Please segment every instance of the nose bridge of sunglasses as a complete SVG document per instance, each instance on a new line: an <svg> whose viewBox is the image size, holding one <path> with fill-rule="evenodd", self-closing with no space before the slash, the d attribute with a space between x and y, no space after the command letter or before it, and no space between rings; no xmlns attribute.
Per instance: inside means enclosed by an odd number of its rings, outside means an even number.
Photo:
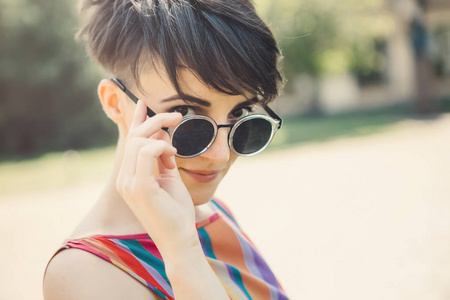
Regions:
<svg viewBox="0 0 450 300"><path fill-rule="evenodd" d="M227 140L230 138L231 128L235 125L233 124L218 124L217 126L217 130L214 137L212 137L213 141L212 140L212 144L216 143L217 138L221 135L221 133L220 129L224 128L228 128L228 130L227 131L223 131L223 136L225 136Z"/></svg>
<svg viewBox="0 0 450 300"><path fill-rule="evenodd" d="M209 149L213 144L222 145L223 137L227 136L228 144L229 148L237 155L248 156L254 155L265 149L272 139L278 128L278 122L272 118L264 115L256 114L240 118L236 123L226 124L217 124L211 117L202 115L193 115L185 116L180 124L174 128L169 130L171 135L172 145L177 148L178 152L177 156L185 158L191 158L200 155ZM229 128L229 131L223 131L220 133L219 128ZM216 143L216 138L220 135L220 140L219 144Z"/></svg>
<svg viewBox="0 0 450 300"><path fill-rule="evenodd" d="M219 130L221 128L231 128L235 125L233 124L220 124L222 125L217 125L217 129Z"/></svg>
<svg viewBox="0 0 450 300"><path fill-rule="evenodd" d="M234 130L231 129L236 125L234 124L219 124L221 125L217 125L217 131L215 140L218 137L216 136L220 134L220 131L218 131L222 128L228 128L228 132L227 130L226 135L228 141L228 145L230 143L230 139L232 139L232 134L230 133Z"/></svg>

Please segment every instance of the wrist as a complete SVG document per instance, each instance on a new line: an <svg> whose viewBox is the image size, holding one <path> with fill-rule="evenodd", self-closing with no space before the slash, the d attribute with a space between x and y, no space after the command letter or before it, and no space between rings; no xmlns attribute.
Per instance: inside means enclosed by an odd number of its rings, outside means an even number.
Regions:
<svg viewBox="0 0 450 300"><path fill-rule="evenodd" d="M179 230L170 234L165 235L157 238L160 240L156 241L155 242L158 248L162 255L172 258L183 254L185 249L191 249L196 248L201 246L197 231L195 227L193 228L184 228L183 230Z"/></svg>
<svg viewBox="0 0 450 300"><path fill-rule="evenodd" d="M197 241L190 241L191 244L171 249L165 249L167 251L161 252L165 265L166 272L170 278L170 275L174 272L179 273L185 270L190 271L188 270L196 267L203 262L207 262L200 242L197 237Z"/></svg>
<svg viewBox="0 0 450 300"><path fill-rule="evenodd" d="M221 282L213 270L204 253L200 242L199 242L190 247L180 249L176 252L171 253L168 257L164 257L166 273L172 285L174 293L176 299L197 299L201 300L218 299L229 299L225 289Z"/></svg>

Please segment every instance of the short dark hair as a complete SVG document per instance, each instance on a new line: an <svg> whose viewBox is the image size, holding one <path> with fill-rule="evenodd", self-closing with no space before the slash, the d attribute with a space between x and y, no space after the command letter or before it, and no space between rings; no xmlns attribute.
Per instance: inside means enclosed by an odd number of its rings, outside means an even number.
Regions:
<svg viewBox="0 0 450 300"><path fill-rule="evenodd" d="M158 61L162 62L173 85L179 94L183 96L178 79L178 71L182 68L188 68L203 82L218 91L232 95L239 95L248 92L260 96L263 103L267 103L278 97L282 82L282 77L278 69L281 54L271 31L257 14L251 0L84 0L80 12L89 14L77 35L77 39L86 41L88 53L108 71L119 77L121 72L132 76L139 87L141 63L153 65Z"/></svg>

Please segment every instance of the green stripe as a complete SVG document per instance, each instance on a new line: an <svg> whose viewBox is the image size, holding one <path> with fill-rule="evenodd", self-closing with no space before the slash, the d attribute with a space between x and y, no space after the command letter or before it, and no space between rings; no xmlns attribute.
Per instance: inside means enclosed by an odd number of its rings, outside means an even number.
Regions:
<svg viewBox="0 0 450 300"><path fill-rule="evenodd" d="M203 246L204 251L205 251L207 256L211 258L216 259L214 252L212 250L212 243L210 238L207 232L204 228L199 228L198 231L203 242L202 244Z"/></svg>
<svg viewBox="0 0 450 300"><path fill-rule="evenodd" d="M214 205L227 216L229 220L231 220L237 227L237 228L241 229L239 225L232 215L231 216L225 208L224 208L218 203L214 200L212 198L211 203L212 201Z"/></svg>
<svg viewBox="0 0 450 300"><path fill-rule="evenodd" d="M235 221L233 217L220 205L214 200L212 198L211 203L212 201L214 205L218 208L230 219L234 221Z"/></svg>
<svg viewBox="0 0 450 300"><path fill-rule="evenodd" d="M121 243L128 247L134 256L144 261L149 265L155 269L169 284L170 286L170 283L165 271L165 265L163 261L153 255L148 251L136 240L119 240Z"/></svg>
<svg viewBox="0 0 450 300"><path fill-rule="evenodd" d="M231 266L230 267L231 269L235 280L238 285L240 286L241 290L245 293L248 298L248 299L252 299L250 295L244 285L242 281L242 278L240 273L235 267Z"/></svg>
<svg viewBox="0 0 450 300"><path fill-rule="evenodd" d="M166 295L165 295L160 291L154 287L152 285L152 290L159 296L164 299L168 299Z"/></svg>

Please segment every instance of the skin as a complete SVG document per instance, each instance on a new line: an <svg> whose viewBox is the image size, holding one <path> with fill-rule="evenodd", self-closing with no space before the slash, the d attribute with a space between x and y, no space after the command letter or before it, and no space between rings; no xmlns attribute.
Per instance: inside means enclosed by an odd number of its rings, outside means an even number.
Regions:
<svg viewBox="0 0 450 300"><path fill-rule="evenodd" d="M182 180L191 195L194 205L200 205L208 202L211 198L220 183L237 157L228 147L228 129L220 129L217 138L211 147L203 154L194 158L184 159L176 157L176 164ZM220 93L207 87L188 71L182 71L181 82L181 87L185 93L206 100L210 105L209 107L198 105L198 113L210 116L219 124L229 123L229 113L236 105L246 100L244 96L231 96ZM183 100L177 99L169 102L161 103L161 99L165 99L177 94L165 76L160 77L154 71L144 75L142 79L145 95L138 90L134 89L136 95L145 102L145 104L158 113L169 111L172 107L186 104ZM197 171L197 170L205 172L218 171L217 177L211 182L205 183L199 182L189 175L190 171ZM135 106L126 95L119 95L125 98L126 106L127 122L129 124L135 110Z"/></svg>
<svg viewBox="0 0 450 300"><path fill-rule="evenodd" d="M175 126L181 121L182 115L172 110L186 111L178 106L186 106L182 99L164 100L173 97L176 93L162 67L145 73L140 78L143 92L127 81L126 85L140 100L136 106L112 81L104 80L99 84L98 93L104 110L108 117L118 125L119 138L113 170L104 190L93 209L80 224L71 237L76 238L97 234L125 235L147 232L156 243L166 264L166 271L173 287L176 299L230 299L204 257L195 226L195 222L210 216L212 211L209 201L237 157L228 147L228 128L220 129L215 141L209 149L201 155L190 159L176 158L176 149L171 146L168 134L160 128ZM98 299L98 295L108 299L120 299L125 294L132 299L160 299L141 284L115 267L88 253L75 249L70 249L62 252L52 259L48 267L44 281L44 299ZM226 124L236 120L232 113L236 111L236 106L246 101L251 95L231 96L217 92L204 84L189 70L183 70L180 75L180 83L184 93L206 101L201 105L189 103L197 113L209 116L219 124ZM146 117L146 105L158 114L150 119ZM237 112L245 114L249 112L244 109Z"/></svg>

